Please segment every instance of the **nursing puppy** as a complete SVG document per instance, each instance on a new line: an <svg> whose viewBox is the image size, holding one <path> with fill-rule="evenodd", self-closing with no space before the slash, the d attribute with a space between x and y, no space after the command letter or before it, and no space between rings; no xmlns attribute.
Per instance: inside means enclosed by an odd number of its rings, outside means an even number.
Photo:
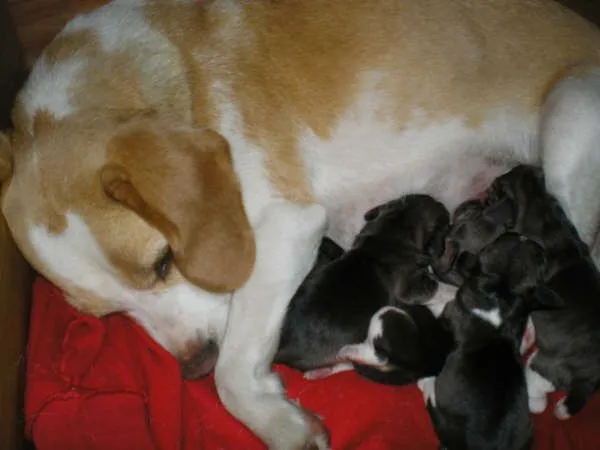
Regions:
<svg viewBox="0 0 600 450"><path fill-rule="evenodd" d="M559 198L587 245L596 242L600 215L598 143L600 136L600 30L552 0L419 0L313 0L288 2L116 0L94 12L72 19L41 55L17 99L11 135L0 139L1 208L15 241L32 266L66 292L68 301L81 311L98 316L121 312L136 320L162 346L187 367L211 340L219 344L215 376L216 390L226 409L274 450L328 449L326 430L314 426L314 416L287 399L283 386L270 370L288 303L313 265L321 238L326 234L347 248L362 224L362 214L373 206L412 192L430 193L450 209L476 194L509 165L537 161L545 170L549 190Z"/></svg>
<svg viewBox="0 0 600 450"><path fill-rule="evenodd" d="M449 225L449 214L443 205L429 196L413 194L378 206L365 214L366 223L357 236L350 250L329 262L324 256L302 284L290 303L281 334L280 345L275 361L306 371L319 368L334 366L338 361L337 354L345 345L361 343L367 335L371 317L383 306L396 306L403 302L411 304L425 303L435 295L438 285L430 271L430 265L435 257L442 249L444 235Z"/></svg>
<svg viewBox="0 0 600 450"><path fill-rule="evenodd" d="M449 450L473 450L477 449L518 450L529 448L532 441L532 429L528 413L526 381L518 350L528 314L536 308L556 307L557 299L538 286L543 280L545 260L541 246L516 234L506 233L486 247L480 254L478 269L459 290L455 299L445 307L444 316L452 328L458 346L448 357L445 365L439 376L419 380L419 386L423 392L432 421L443 447Z"/></svg>
<svg viewBox="0 0 600 450"><path fill-rule="evenodd" d="M371 318L367 339L362 343L345 346L338 354L338 360L352 362L358 373L378 383L397 385L403 385L416 382L422 378L439 374L454 344L453 336L449 328L441 321L424 305L407 305L387 306L381 309Z"/></svg>
<svg viewBox="0 0 600 450"><path fill-rule="evenodd" d="M483 247L493 241L504 229L502 223L505 219L496 215L504 213L501 209L485 208L482 202L478 200L469 200L458 206L452 216L452 225L445 238L444 251L432 265L435 274L442 281L458 287L465 281L476 262L476 256Z"/></svg>
<svg viewBox="0 0 600 450"><path fill-rule="evenodd" d="M524 234L542 244L548 259L548 267L545 276L547 285L565 304L565 308L558 311L541 311L533 314L532 319L535 329L537 350L528 363L528 380L530 395L530 407L533 412L542 412L547 406L546 393L557 388L565 391L568 395L556 405L555 415L563 420L579 412L600 386L600 282L600 275L590 256L588 249L556 200L546 192L544 180L541 170L526 166L521 166L496 180L489 189L489 203L491 207L501 204L512 213L502 225Z"/></svg>

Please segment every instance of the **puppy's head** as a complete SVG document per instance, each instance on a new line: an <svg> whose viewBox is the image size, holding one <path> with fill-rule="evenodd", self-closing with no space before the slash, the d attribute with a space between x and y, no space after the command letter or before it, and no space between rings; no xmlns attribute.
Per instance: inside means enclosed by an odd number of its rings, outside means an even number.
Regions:
<svg viewBox="0 0 600 450"><path fill-rule="evenodd" d="M450 220L449 213L442 204L430 196L421 194L410 194L371 209L364 216L366 222L354 245L359 245L367 238L388 243L393 246L395 244L403 248L411 248L428 256L438 255L442 250L444 236L448 229Z"/></svg>
<svg viewBox="0 0 600 450"><path fill-rule="evenodd" d="M212 130L192 128L154 114L124 111L105 116L92 112L58 119L40 110L33 118L16 129L10 149L4 141L1 156L0 172L11 177L3 188L2 209L17 243L34 267L63 289L73 305L96 316L122 310L140 321L158 341L180 358L196 358L199 341L202 348L211 336L208 323L225 322L224 311L221 302L247 280L253 268L255 253L254 237L245 213L239 183L234 172L227 142ZM182 318L182 310L198 312Z"/></svg>
<svg viewBox="0 0 600 450"><path fill-rule="evenodd" d="M384 373L392 373L396 383L402 378L406 378L409 382L414 381L415 375L422 370L421 360L423 351L421 341L420 330L408 311L404 308L392 307L383 307L371 318L367 338L363 343L344 346L336 356L339 361L350 362L366 368L370 368L374 371ZM371 378L378 378L375 373Z"/></svg>
<svg viewBox="0 0 600 450"><path fill-rule="evenodd" d="M430 298L437 288L437 282L431 274L431 264L443 249L444 237L449 227L449 213L443 205L428 195L412 194L374 208L365 214L366 223L354 242L354 248L361 248L367 251L388 267L392 275L392 290L397 298L409 303L419 303Z"/></svg>
<svg viewBox="0 0 600 450"><path fill-rule="evenodd" d="M504 322L524 318L533 310L559 307L563 303L555 296L550 294L543 285L546 268L546 259L542 246L516 233L509 232L502 235L490 244L483 248L479 255L474 273L460 290L457 299L463 308L496 327L500 327Z"/></svg>
<svg viewBox="0 0 600 450"><path fill-rule="evenodd" d="M444 249L432 266L436 274L442 281L458 286L462 284L473 268L478 253L483 247L491 242L505 230L504 222L497 220L499 214L505 213L501 211L488 211L480 201L472 200L461 204L454 212L452 225L444 240Z"/></svg>

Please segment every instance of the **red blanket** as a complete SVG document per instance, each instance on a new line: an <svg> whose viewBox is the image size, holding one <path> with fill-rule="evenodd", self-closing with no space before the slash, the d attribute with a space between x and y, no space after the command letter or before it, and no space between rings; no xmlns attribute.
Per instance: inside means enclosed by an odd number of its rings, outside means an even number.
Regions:
<svg viewBox="0 0 600 450"><path fill-rule="evenodd" d="M35 284L28 352L26 402L26 430L38 450L105 449L116 450L175 449L206 450L252 450L265 448L256 438L221 407L211 377L194 382L182 381L177 362L134 323L121 315L113 315L100 320L82 315L68 305L59 290L40 278ZM305 381L300 373L284 367L279 367L290 397L322 416L331 433L333 449L396 450L436 450L438 445L419 391L415 385L398 388L378 385L360 378L354 373L342 373L324 380ZM544 415L534 417L536 432L535 450L592 450L600 448L600 395L575 418L564 422L553 418L549 408Z"/></svg>

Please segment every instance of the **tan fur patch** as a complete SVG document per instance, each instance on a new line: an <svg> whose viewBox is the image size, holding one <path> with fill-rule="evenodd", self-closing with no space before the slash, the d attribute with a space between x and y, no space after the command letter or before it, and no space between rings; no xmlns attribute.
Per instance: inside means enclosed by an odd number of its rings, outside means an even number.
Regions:
<svg viewBox="0 0 600 450"><path fill-rule="evenodd" d="M298 137L307 128L326 141L358 99L364 79L370 79L372 94L386 100L374 113L402 130L458 117L473 128L479 127L491 110L500 109L535 114L551 86L574 66L599 63L600 35L597 29L552 2L540 0L468 0L334 1L328 0L239 2L209 1L186 4L161 1L149 2L146 11L151 28L165 35L173 45L160 50L160 59L169 63L171 79L163 85L164 73L149 77L143 66L158 50L143 40L113 53L102 50L93 31L64 32L47 48L45 57L52 68L71 58L86 58L86 66L71 87L70 100L78 112L60 122L43 110L28 118L22 104L17 104L13 114L16 129L12 136L15 174L10 184L16 193L4 211L12 218L13 233L35 265L34 251L27 248L27 227L37 223L58 234L65 228L65 213L71 209L82 216L108 255L134 286L151 288L149 269L165 241L156 224L152 226L105 195L97 175L106 162L106 147L126 117L149 109L184 126L197 125L214 126L216 109L207 93L216 82L232 88L232 103L241 112L246 139L264 149L271 181L286 199L301 202L314 201L304 161L298 151ZM208 184L234 186L230 164L225 158L208 158L203 174ZM230 189L222 204L238 202L239 190ZM191 57L198 53L210 56L201 65ZM225 165L229 177L210 174ZM188 149L189 140L176 138L175 142ZM229 211L240 220L240 207ZM83 307L94 309L92 297ZM139 158L142 164L161 164ZM34 136L28 131L34 120ZM149 185L157 178L145 177ZM121 165L127 168L132 165L123 160Z"/></svg>
<svg viewBox="0 0 600 450"><path fill-rule="evenodd" d="M199 8L197 4L170 4L166 2L149 2L146 6L146 16L151 27L166 35L177 48L183 64L191 99L193 124L210 129L214 127L214 106L208 94L208 82L205 71L194 57L194 50L203 39L202 35L209 35L216 30L220 23L211 19L205 12L204 8Z"/></svg>
<svg viewBox="0 0 600 450"><path fill-rule="evenodd" d="M244 210L239 184L233 168L228 146L224 139L212 131L190 130L152 119L135 122L112 139L109 145L109 162L101 171L101 182L108 195L141 216L145 221L163 233L172 249L176 265L186 278L201 287L216 292L229 292L242 286L248 279L253 269L255 254L254 238Z"/></svg>

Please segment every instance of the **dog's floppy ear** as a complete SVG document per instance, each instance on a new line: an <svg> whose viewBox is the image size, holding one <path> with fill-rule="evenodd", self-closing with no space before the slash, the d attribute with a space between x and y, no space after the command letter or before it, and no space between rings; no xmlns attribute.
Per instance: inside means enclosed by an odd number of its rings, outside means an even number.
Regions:
<svg viewBox="0 0 600 450"><path fill-rule="evenodd" d="M134 211L150 224L164 234L173 252L175 265L186 278L200 287L216 292L228 292L243 286L253 270L255 255L254 237L243 206L239 182L234 171L228 145L224 138L212 131L188 128L151 118L130 119L108 143L107 161L100 174L101 183L108 196Z"/></svg>
<svg viewBox="0 0 600 450"><path fill-rule="evenodd" d="M12 155L10 149L10 144L8 138L4 134L0 133L0 185L7 180L12 176L13 167L12 160Z"/></svg>

